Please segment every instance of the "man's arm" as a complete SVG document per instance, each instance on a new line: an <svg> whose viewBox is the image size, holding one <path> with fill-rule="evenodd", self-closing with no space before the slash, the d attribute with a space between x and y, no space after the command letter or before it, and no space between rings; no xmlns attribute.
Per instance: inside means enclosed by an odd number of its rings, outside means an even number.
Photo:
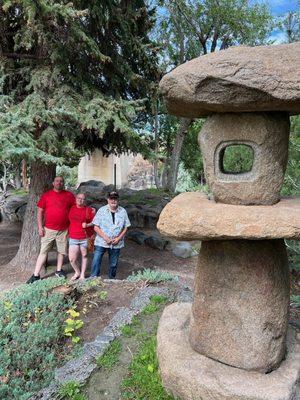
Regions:
<svg viewBox="0 0 300 400"><path fill-rule="evenodd" d="M42 238L43 237L45 233L44 228L44 209L39 207L38 206L37 216L38 228L39 234Z"/></svg>
<svg viewBox="0 0 300 400"><path fill-rule="evenodd" d="M107 244L111 244L112 242L112 240L101 230L99 226L95 225L94 228L95 232L106 241Z"/></svg>
<svg viewBox="0 0 300 400"><path fill-rule="evenodd" d="M111 241L111 244L115 245L119 243L122 240L126 233L128 229L129 228L125 227L118 236Z"/></svg>

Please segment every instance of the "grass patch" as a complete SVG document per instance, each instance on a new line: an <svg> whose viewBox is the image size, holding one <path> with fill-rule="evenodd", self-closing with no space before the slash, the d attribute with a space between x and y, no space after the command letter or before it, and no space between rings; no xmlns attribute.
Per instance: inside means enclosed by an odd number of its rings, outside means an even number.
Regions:
<svg viewBox="0 0 300 400"><path fill-rule="evenodd" d="M96 359L97 366L101 368L111 369L118 361L120 353L121 353L121 343L119 339L114 339L101 356Z"/></svg>
<svg viewBox="0 0 300 400"><path fill-rule="evenodd" d="M148 205L153 207L161 203L162 198L168 197L168 198L172 197L169 192L168 192L164 190L153 188L149 189L143 190L137 191L129 196L124 195L123 200L128 204L143 204Z"/></svg>
<svg viewBox="0 0 300 400"><path fill-rule="evenodd" d="M140 270L136 272L134 272L126 279L130 282L136 282L142 280L152 283L156 283L168 281L178 281L178 277L171 274L167 272L159 270L152 270L148 268L146 269Z"/></svg>
<svg viewBox="0 0 300 400"><path fill-rule="evenodd" d="M121 328L123 334L117 339L120 343L117 357L113 357L116 361L112 369L108 372L104 369L100 368L93 373L85 388L86 397L95 399L107 397L113 399L156 400L169 400L174 399L166 393L162 385L158 369L158 362L156 358L156 333L159 319L163 307L167 300L166 296L156 295L151 297L150 303L157 311L146 315L141 313L133 318L131 323ZM106 351L105 357L111 359L111 348Z"/></svg>
<svg viewBox="0 0 300 400"><path fill-rule="evenodd" d="M22 188L20 189L14 189L9 191L9 194L16 195L27 195L29 192L26 190Z"/></svg>
<svg viewBox="0 0 300 400"><path fill-rule="evenodd" d="M151 299L150 303L142 310L141 314L143 315L147 315L152 314L158 311L161 304L165 304L167 300L167 297L163 296L155 295L156 296L152 296Z"/></svg>
<svg viewBox="0 0 300 400"><path fill-rule="evenodd" d="M131 337L136 335L141 324L139 320L135 315L132 320L131 324L124 325L121 329L121 333L126 337Z"/></svg>
<svg viewBox="0 0 300 400"><path fill-rule="evenodd" d="M153 335L141 344L138 354L135 355L129 367L129 376L122 381L122 399L147 400L175 400L172 396L167 394L163 387L159 371L158 362L156 354L156 350L157 346L156 341L156 335Z"/></svg>
<svg viewBox="0 0 300 400"><path fill-rule="evenodd" d="M70 381L61 386L58 392L58 396L59 400L87 400L85 396L81 393L81 389L83 385L78 383L74 381Z"/></svg>

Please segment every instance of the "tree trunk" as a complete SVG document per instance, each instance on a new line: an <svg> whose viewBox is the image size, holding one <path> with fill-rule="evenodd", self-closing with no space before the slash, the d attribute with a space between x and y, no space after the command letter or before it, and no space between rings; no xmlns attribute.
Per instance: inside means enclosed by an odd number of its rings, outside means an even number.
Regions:
<svg viewBox="0 0 300 400"><path fill-rule="evenodd" d="M158 162L156 159L153 163L154 179L155 185L157 189L160 189L161 187L159 176Z"/></svg>
<svg viewBox="0 0 300 400"><path fill-rule="evenodd" d="M159 127L158 112L158 102L157 97L153 102L153 108L154 120L153 127L154 131L155 149L155 156L156 158L153 163L154 171L154 179L156 188L159 189L160 187L159 173L158 164L158 158L157 160L158 154L158 131Z"/></svg>
<svg viewBox="0 0 300 400"><path fill-rule="evenodd" d="M181 151L184 138L188 131L188 129L193 119L185 118L180 118L180 125L178 131L176 135L174 146L172 151L172 155L169 173L168 174L168 190L171 192L175 192L177 181Z"/></svg>
<svg viewBox="0 0 300 400"><path fill-rule="evenodd" d="M22 178L22 185L25 190L28 190L29 182L28 184L27 167L27 163L25 159L23 159L21 164L22 172L21 174Z"/></svg>
<svg viewBox="0 0 300 400"><path fill-rule="evenodd" d="M5 163L3 163L3 173L2 180L3 196L5 196L7 191L7 183L8 185L7 179L7 175L8 175L7 171L7 167Z"/></svg>
<svg viewBox="0 0 300 400"><path fill-rule="evenodd" d="M29 193L29 197L26 209L23 226L20 245L18 252L10 263L12 266L19 267L23 270L31 271L35 264L40 248L40 239L38 234L37 221L37 208L36 204L41 194L45 191L51 188L51 184L55 176L56 167L52 164L47 165L39 161L36 161L31 164L31 179Z"/></svg>
<svg viewBox="0 0 300 400"><path fill-rule="evenodd" d="M20 189L22 186L20 171L20 165L18 164L14 166L14 184L16 189Z"/></svg>

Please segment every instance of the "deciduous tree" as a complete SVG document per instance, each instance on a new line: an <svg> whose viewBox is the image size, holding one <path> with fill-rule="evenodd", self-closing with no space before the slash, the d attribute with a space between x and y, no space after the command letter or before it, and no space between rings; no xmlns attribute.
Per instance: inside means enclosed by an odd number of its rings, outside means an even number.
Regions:
<svg viewBox="0 0 300 400"><path fill-rule="evenodd" d="M254 46L265 42L272 28L273 20L266 4L262 3L251 4L246 0L167 0L160 3L164 9L161 14L161 20L159 34L160 39L164 46L165 51L164 64L166 72L193 58L236 45L243 44ZM175 191L177 177L182 145L193 120L181 119L175 137L168 175L168 190Z"/></svg>

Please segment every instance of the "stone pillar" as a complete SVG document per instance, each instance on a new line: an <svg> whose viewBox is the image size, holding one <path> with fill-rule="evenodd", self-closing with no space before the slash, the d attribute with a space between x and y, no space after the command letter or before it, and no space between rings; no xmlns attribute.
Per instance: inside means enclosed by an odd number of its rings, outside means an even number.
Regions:
<svg viewBox="0 0 300 400"><path fill-rule="evenodd" d="M289 295L289 276L287 258L285 247L283 240L267 240L255 241L239 240L227 241L204 241L201 248L197 270L195 277L194 297L189 336L193 349L206 356L235 367L263 372L268 372L278 367L285 354L285 342L288 319Z"/></svg>
<svg viewBox="0 0 300 400"><path fill-rule="evenodd" d="M203 156L206 179L216 201L229 204L242 204L246 205L261 204L273 204L279 201L281 189L287 164L289 132L289 117L287 113L270 113L266 113L214 114L207 119L199 135L199 140ZM253 166L249 172L239 173L228 173L222 169L224 151L228 146L243 145L250 147L253 152Z"/></svg>
<svg viewBox="0 0 300 400"><path fill-rule="evenodd" d="M288 264L283 238L300 239L300 199L289 199L290 207L286 207L286 200L280 201L280 192L287 163L290 114L300 114L300 42L290 45L277 46L237 47L196 58L178 67L162 78L160 88L170 114L188 118L207 117L199 138L204 162L205 176L212 194L202 203L202 197L191 194L179 195L161 213L158 227L164 235L183 240L199 239L203 242L197 269L192 310L183 303L170 307L162 316L158 332L158 356L164 384L174 395L186 400L293 400L300 399L300 346L291 340L286 341L287 333L289 296ZM247 162L238 169L230 156L243 149L241 154ZM197 198L203 205L196 205Z"/></svg>

